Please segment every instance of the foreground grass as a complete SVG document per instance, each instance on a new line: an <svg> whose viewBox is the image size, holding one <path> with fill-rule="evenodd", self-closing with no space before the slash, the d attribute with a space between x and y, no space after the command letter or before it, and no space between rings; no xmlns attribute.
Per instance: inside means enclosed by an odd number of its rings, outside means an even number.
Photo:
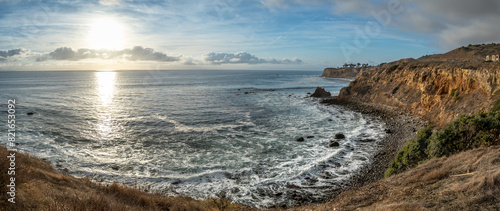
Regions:
<svg viewBox="0 0 500 211"><path fill-rule="evenodd" d="M49 163L43 160L31 157L25 154L16 153L16 193L15 204L8 202L7 187L10 177L6 172L10 163L6 158L8 154L6 148L0 146L0 210L76 210L118 210L122 211L129 210L168 210L177 211L216 210L252 210L254 209L231 203L225 198L199 201L186 197L170 197L157 194L152 194L136 189L114 184L105 186L96 184L85 178L76 178L59 172L51 167Z"/></svg>
<svg viewBox="0 0 500 211"><path fill-rule="evenodd" d="M388 178L352 190L346 191L335 197L331 201L321 205L312 205L305 207L297 208L293 210L319 210L323 211L338 210L500 210L500 146L492 146L485 148L479 148L459 153L448 157L434 158L414 168Z"/></svg>

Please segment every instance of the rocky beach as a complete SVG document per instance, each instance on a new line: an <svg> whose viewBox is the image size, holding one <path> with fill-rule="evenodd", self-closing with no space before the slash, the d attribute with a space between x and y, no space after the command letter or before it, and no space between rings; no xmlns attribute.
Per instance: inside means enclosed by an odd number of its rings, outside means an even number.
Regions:
<svg viewBox="0 0 500 211"><path fill-rule="evenodd" d="M321 102L332 106L340 106L347 109L380 119L384 122L386 127L385 131L387 135L377 145L378 151L373 157L370 164L361 168L350 180L344 183L342 191L356 187L360 187L370 183L384 178L384 172L389 164L393 159L397 152L402 149L407 142L415 137L417 131L426 126L428 122L416 116L399 111L397 108L372 104L366 104L341 101L335 98L330 99L325 99Z"/></svg>

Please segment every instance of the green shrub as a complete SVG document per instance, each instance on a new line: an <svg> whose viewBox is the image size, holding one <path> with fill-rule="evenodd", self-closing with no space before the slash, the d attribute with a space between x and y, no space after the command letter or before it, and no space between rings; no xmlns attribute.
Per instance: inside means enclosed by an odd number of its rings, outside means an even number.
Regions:
<svg viewBox="0 0 500 211"><path fill-rule="evenodd" d="M444 129L432 132L432 127L427 127L420 130L414 140L407 143L403 149L399 152L391 163L385 173L385 178L414 167L423 162L431 158L436 157L448 156L459 152L479 147L496 145L500 144L500 111L496 110L489 113L480 113L470 116L466 115L462 115L456 120L448 124ZM497 106L500 104L497 100Z"/></svg>
<svg viewBox="0 0 500 211"><path fill-rule="evenodd" d="M386 177L405 171L405 170L416 166L422 161L426 160L427 158L426 150L429 143L429 138L432 134L432 126L428 126L421 129L413 140L407 143L401 151L399 151L395 158L389 165L389 167L385 173Z"/></svg>
<svg viewBox="0 0 500 211"><path fill-rule="evenodd" d="M456 120L446 126L443 130L437 131L430 137L430 141L426 153L430 157L435 157L448 156L463 151L483 146L499 145L500 133L500 112L491 112L489 113L479 113L471 116L463 115Z"/></svg>
<svg viewBox="0 0 500 211"><path fill-rule="evenodd" d="M398 67L398 65L393 65L389 67L388 70L389 71L391 72L397 69Z"/></svg>

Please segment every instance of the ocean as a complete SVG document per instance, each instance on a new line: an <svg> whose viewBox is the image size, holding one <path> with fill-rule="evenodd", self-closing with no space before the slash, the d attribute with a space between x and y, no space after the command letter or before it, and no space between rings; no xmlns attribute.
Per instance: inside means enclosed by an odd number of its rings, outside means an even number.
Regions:
<svg viewBox="0 0 500 211"><path fill-rule="evenodd" d="M327 106L307 96L319 86L336 95L342 87L346 87L351 80L320 77L321 72L309 71L241 71L219 70L181 70L177 71L0 71L0 115L4 122L0 127L1 144L5 146L7 142L7 100L16 99L17 148L35 156L48 160L57 169L78 177L87 177L97 182L106 183L117 182L168 195L187 195L199 200L224 195L233 201L252 206L261 207L295 205L299 196L314 201L321 201L328 198L328 192L336 189L362 166L367 165L377 148L377 142L385 136L383 122L336 106ZM337 132L346 135L337 148L327 146ZM359 141L368 138L378 140L374 142ZM305 137L305 142L296 142L298 137Z"/></svg>

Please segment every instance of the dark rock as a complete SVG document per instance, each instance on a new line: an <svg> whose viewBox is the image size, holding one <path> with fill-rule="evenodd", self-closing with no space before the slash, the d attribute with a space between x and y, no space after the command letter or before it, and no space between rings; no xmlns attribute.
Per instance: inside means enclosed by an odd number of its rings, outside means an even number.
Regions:
<svg viewBox="0 0 500 211"><path fill-rule="evenodd" d="M244 94L249 94L249 92L245 92Z"/></svg>
<svg viewBox="0 0 500 211"><path fill-rule="evenodd" d="M240 189L236 187L235 187L230 191L234 194L235 193L239 193L240 191Z"/></svg>
<svg viewBox="0 0 500 211"><path fill-rule="evenodd" d="M304 138L302 137L300 137L295 140L298 142L303 142L304 140Z"/></svg>
<svg viewBox="0 0 500 211"><path fill-rule="evenodd" d="M333 121L333 119L328 119L328 121Z"/></svg>
<svg viewBox="0 0 500 211"><path fill-rule="evenodd" d="M317 87L315 91L311 96L312 97L322 98L326 97L330 97L331 95L331 93L326 91L322 88L321 87Z"/></svg>
<svg viewBox="0 0 500 211"><path fill-rule="evenodd" d="M308 140L310 138L314 138L316 136L307 136Z"/></svg>
<svg viewBox="0 0 500 211"><path fill-rule="evenodd" d="M27 115L34 115L34 112L28 112Z"/></svg>
<svg viewBox="0 0 500 211"><path fill-rule="evenodd" d="M111 166L111 169L115 170L119 170L119 167L117 166Z"/></svg>
<svg viewBox="0 0 500 211"><path fill-rule="evenodd" d="M64 172L68 172L70 171L66 168L64 168L63 170Z"/></svg>
<svg viewBox="0 0 500 211"><path fill-rule="evenodd" d="M364 142L373 142L376 140L374 139L362 139L359 141Z"/></svg>
<svg viewBox="0 0 500 211"><path fill-rule="evenodd" d="M385 132L388 134L393 133L390 129L385 129Z"/></svg>
<svg viewBox="0 0 500 211"><path fill-rule="evenodd" d="M335 141L331 141L328 146L331 147L337 147L341 145L339 143Z"/></svg>
<svg viewBox="0 0 500 211"><path fill-rule="evenodd" d="M311 93L310 92L306 93L310 95Z"/></svg>
<svg viewBox="0 0 500 211"><path fill-rule="evenodd" d="M176 185L181 183L181 181L179 180L177 180L173 182L170 184Z"/></svg>
<svg viewBox="0 0 500 211"><path fill-rule="evenodd" d="M345 137L345 135L341 133L337 133L339 134L335 134L334 138L337 139L344 139Z"/></svg>

